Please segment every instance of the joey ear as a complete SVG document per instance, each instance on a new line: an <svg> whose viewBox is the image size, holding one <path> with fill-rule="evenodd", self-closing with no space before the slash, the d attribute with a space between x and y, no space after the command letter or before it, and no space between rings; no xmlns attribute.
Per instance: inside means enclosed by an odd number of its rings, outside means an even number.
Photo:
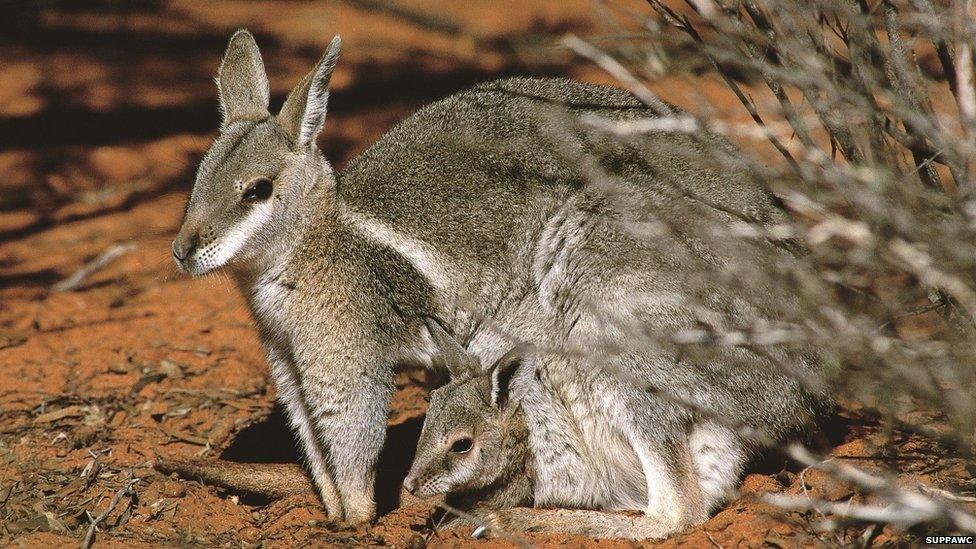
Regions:
<svg viewBox="0 0 976 549"><path fill-rule="evenodd" d="M326 115L330 79L337 63L341 47L341 38L337 35L331 42L327 50L317 64L289 94L278 116L278 120L287 135L293 139L300 149L313 144L324 123Z"/></svg>
<svg viewBox="0 0 976 549"><path fill-rule="evenodd" d="M437 349L437 353L433 358L431 367L435 370L447 370L452 380L473 377L481 372L480 363L477 358L466 351L451 335L446 332L439 322L431 318L426 318L425 322L429 333Z"/></svg>
<svg viewBox="0 0 976 549"><path fill-rule="evenodd" d="M530 358L530 344L520 344L506 353L494 363L490 369L491 381L491 397L493 405L498 408L504 408L510 400L511 383L516 373Z"/></svg>
<svg viewBox="0 0 976 549"><path fill-rule="evenodd" d="M232 122L238 120L259 120L267 117L270 94L268 81L259 49L252 34L243 29L236 32L231 38L220 66L216 80L219 92L220 105L223 116L221 127L225 128Z"/></svg>

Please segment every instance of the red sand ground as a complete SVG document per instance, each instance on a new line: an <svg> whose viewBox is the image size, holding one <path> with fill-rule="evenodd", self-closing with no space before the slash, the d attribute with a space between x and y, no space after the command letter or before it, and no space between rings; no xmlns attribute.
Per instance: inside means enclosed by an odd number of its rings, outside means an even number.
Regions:
<svg viewBox="0 0 976 549"><path fill-rule="evenodd" d="M457 24L461 32L435 30L360 7L370 2L183 2L105 3L113 9L9 7L0 37L0 259L0 545L35 547L79 544L89 524L131 476L139 480L108 517L97 537L98 546L210 545L243 546L347 545L454 546L509 542L471 541L467 530L439 531L429 522L430 505L391 508L425 412L422 372L400 372L390 420L390 442L383 459L379 492L384 513L375 525L353 528L329 523L312 494L267 503L222 493L196 482L167 478L150 468L155 455L274 462L295 461L295 450L268 382L266 365L247 312L233 284L223 275L191 280L175 273L168 252L197 163L216 127L215 90L211 80L227 37L238 27L251 27L262 45L276 101L306 71L334 32L343 34L344 50L321 146L339 167L417 106L471 84L505 74L562 74L600 81L610 80L556 47L553 38L570 31L585 34L613 30L591 2L400 2ZM772 459L746 478L741 496L704 525L665 542L663 546L847 545L859 541L866 527L842 526L831 532L817 530L823 518L816 513L784 515L757 500L764 491L803 493L838 502L859 494L813 470L800 472ZM831 456L873 469L898 471L906 484L925 482L957 490L975 489L974 469L944 458L945 450L880 428L876 422L849 409L837 423ZM745 116L714 80L671 79L656 87L669 99L687 106L702 98L734 117ZM127 243L136 247L67 293L51 287L112 246ZM543 546L624 547L631 543L532 534L524 539ZM876 546L905 543L902 532L873 531ZM644 10L636 0L625 7Z"/></svg>

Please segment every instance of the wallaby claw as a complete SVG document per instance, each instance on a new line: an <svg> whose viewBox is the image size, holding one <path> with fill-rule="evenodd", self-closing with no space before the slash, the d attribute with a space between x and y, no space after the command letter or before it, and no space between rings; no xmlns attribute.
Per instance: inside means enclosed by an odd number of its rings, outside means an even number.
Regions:
<svg viewBox="0 0 976 549"><path fill-rule="evenodd" d="M501 533L508 531L508 523L502 515L506 512L504 510L490 513L484 518L485 523L477 526L473 531L471 535L472 539L488 539L496 537Z"/></svg>
<svg viewBox="0 0 976 549"><path fill-rule="evenodd" d="M522 532L529 529L530 524L522 522L527 519L531 520L531 510L523 507L506 509L493 512L487 515L486 535L483 537L497 537L506 533Z"/></svg>

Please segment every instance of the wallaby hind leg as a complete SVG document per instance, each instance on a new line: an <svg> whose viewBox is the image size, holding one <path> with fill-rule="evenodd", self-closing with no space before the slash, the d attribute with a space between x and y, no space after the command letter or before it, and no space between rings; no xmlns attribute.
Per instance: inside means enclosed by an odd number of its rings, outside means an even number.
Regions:
<svg viewBox="0 0 976 549"><path fill-rule="evenodd" d="M345 521L356 524L375 519L375 470L386 434L386 421L393 388L390 366L377 367L362 365L342 372L330 371L324 368L306 371L303 386L317 396L312 402L312 417L317 433L328 450L329 462L342 500ZM385 361L377 360L381 365Z"/></svg>
<svg viewBox="0 0 976 549"><path fill-rule="evenodd" d="M334 479L328 467L327 457L313 426L310 409L293 366L272 352L268 352L272 374L276 382L279 398L285 405L289 422L297 434L315 486L324 505L329 518L336 521L343 521L345 517L341 498Z"/></svg>
<svg viewBox="0 0 976 549"><path fill-rule="evenodd" d="M488 525L487 533L493 536L498 536L504 533L531 532L548 532L587 536L597 538L618 538L634 540L666 538L676 532L668 520L635 512L629 513L568 509L513 508L491 513L487 518ZM486 529L480 528L475 530L476 536L480 536Z"/></svg>
<svg viewBox="0 0 976 549"><path fill-rule="evenodd" d="M688 416L684 411L669 403L664 403L650 395L642 394L628 399L619 423L640 462L647 486L647 504L645 512L648 516L654 517L673 532L681 530L689 525L704 522L707 518L707 512L699 478L692 453L687 426Z"/></svg>
<svg viewBox="0 0 976 549"><path fill-rule="evenodd" d="M689 437L689 443L702 492L706 512L711 513L720 506L724 504L735 496L749 454L747 449L737 435L730 429L711 421L702 421L694 426Z"/></svg>
<svg viewBox="0 0 976 549"><path fill-rule="evenodd" d="M700 484L690 451L687 438L683 435L660 438L643 433L632 433L631 441L640 461L647 484L647 504L645 515L652 518L659 528L670 533L679 531L690 525L705 522L707 516Z"/></svg>

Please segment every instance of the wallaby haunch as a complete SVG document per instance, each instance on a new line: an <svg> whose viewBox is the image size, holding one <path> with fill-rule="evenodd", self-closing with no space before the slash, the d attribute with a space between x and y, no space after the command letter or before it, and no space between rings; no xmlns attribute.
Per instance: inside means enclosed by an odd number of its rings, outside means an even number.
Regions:
<svg viewBox="0 0 976 549"><path fill-rule="evenodd" d="M331 519L359 522L374 518L374 471L383 441L395 366L407 362L433 363L439 353L424 319L432 317L484 363L491 364L518 340L551 347L589 348L626 335L606 319L634 321L662 329L695 322L682 300L689 297L755 317L731 295L685 291L688 273L700 262L721 266L732 250L710 248L696 231L733 221L732 211L758 222L776 221L781 214L765 192L742 175L695 161L703 147L688 136L653 133L627 143L588 134L569 122L589 113L613 120L644 118L654 113L626 91L556 79L514 79L488 83L427 106L396 126L337 175L315 145L325 120L329 81L340 51L337 37L312 71L291 91L277 116L269 113L269 86L258 48L251 34L240 30L231 39L217 77L223 120L218 137L201 163L172 254L181 268L196 276L227 266L248 301L268 355L272 378L302 447L313 480ZM628 489L594 505L662 513L662 533L705 512L701 500L679 501L687 488L660 472L673 470L660 464L684 455L636 426L661 421L660 433L671 436L686 416L655 399L646 403L620 387L626 382L592 371L585 382L623 403L623 410L595 410L596 400L569 404L586 434L626 441L631 451L600 457L607 476L616 467L638 472L624 480ZM634 233L628 223L655 211L676 231L649 238ZM806 401L772 403L757 398L756 413L798 418L810 414ZM673 360L665 351L642 350L636 366L667 374ZM575 369L553 369L551 384L571 383ZM795 386L772 376L771 389L794 395ZM617 183L611 192L589 183L610 178ZM615 428L602 427L610 416Z"/></svg>

